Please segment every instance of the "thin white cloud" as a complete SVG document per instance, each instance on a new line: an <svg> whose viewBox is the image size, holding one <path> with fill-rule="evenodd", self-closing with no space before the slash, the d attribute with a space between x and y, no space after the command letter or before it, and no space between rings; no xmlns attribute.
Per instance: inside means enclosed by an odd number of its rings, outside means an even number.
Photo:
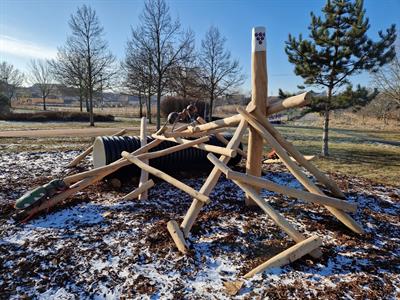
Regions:
<svg viewBox="0 0 400 300"><path fill-rule="evenodd" d="M57 50L49 47L36 44L29 41L20 40L9 36L0 34L0 53L26 58L47 59L53 58L56 56Z"/></svg>

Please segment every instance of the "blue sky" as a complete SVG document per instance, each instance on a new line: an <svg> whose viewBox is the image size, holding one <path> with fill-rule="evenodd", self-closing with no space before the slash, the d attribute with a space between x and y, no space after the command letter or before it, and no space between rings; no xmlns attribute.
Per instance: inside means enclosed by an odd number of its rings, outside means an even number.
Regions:
<svg viewBox="0 0 400 300"><path fill-rule="evenodd" d="M189 27L195 32L197 47L210 25L217 26L227 39L226 47L230 49L232 56L239 59L247 80L242 88L247 93L250 89L251 28L255 26L265 26L267 31L267 52L269 87L269 95L277 94L279 88L289 91L295 91L297 85L302 83L302 79L294 75L293 68L284 52L284 43L290 33L307 35L311 11L318 13L326 0L270 0L266 1L222 0L217 1L207 0L172 0L168 2L173 17L178 17L185 28ZM130 35L130 28L136 26L143 7L143 1L123 0L105 0L87 1L65 0L56 1L42 0L0 0L0 61L7 61L26 72L28 61L33 58L50 58L55 56L58 46L63 45L69 32L68 23L69 16L82 4L88 4L95 9L105 30L109 46L118 59L123 59L126 43ZM365 5L371 26L369 35L376 38L378 30L386 29L391 24L395 23L399 31L400 24L400 0L366 0ZM352 82L367 85L369 81L368 73L353 77Z"/></svg>

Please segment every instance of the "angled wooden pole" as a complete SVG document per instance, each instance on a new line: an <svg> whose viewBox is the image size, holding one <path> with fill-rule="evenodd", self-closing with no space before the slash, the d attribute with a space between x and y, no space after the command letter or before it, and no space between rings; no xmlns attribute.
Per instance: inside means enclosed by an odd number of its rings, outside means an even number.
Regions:
<svg viewBox="0 0 400 300"><path fill-rule="evenodd" d="M152 187L154 186L154 184L153 180L150 179L142 184L137 188L131 192L125 195L122 199L125 200L132 200L139 197L141 195L146 191Z"/></svg>
<svg viewBox="0 0 400 300"><path fill-rule="evenodd" d="M184 236L187 237L194 223L204 204L196 199L194 199L183 221L180 226L183 230ZM222 172L216 167L214 167L201 188L200 193L208 196L211 192L217 183ZM229 142L227 146L228 149L237 149L241 141L241 139L247 128L247 123L243 118L239 124L232 138ZM218 159L227 164L231 158L226 156L222 156Z"/></svg>
<svg viewBox="0 0 400 300"><path fill-rule="evenodd" d="M143 161L143 160L147 160L156 158L168 155L169 154L189 148L190 148L208 141L210 137L206 136L197 139L188 141L165 149L154 152L146 153L138 155L137 158Z"/></svg>
<svg viewBox="0 0 400 300"><path fill-rule="evenodd" d="M233 180L235 184L239 186L246 194L250 195L255 202L275 223L278 226L284 231L295 241L300 242L306 239L306 237L298 231L297 231L293 225L288 222L284 216L283 216L269 205L263 198L259 196L255 189L250 186L239 181ZM221 165L225 164L221 162L212 154L209 154L208 157L212 163L215 163L216 167L221 168ZM320 250L313 253L313 257L317 258L321 256Z"/></svg>
<svg viewBox="0 0 400 300"><path fill-rule="evenodd" d="M292 108L304 106L310 103L312 98L311 93L307 92L304 92L304 93L286 98L286 99L272 103L268 106L268 115L271 115L287 109ZM265 115L261 117L265 118Z"/></svg>
<svg viewBox="0 0 400 300"><path fill-rule="evenodd" d="M280 144L283 147L287 150L298 163L306 169L313 175L314 175L317 180L324 185L337 197L341 198L345 198L345 196L336 183L332 180L326 175L320 171L309 161L288 141L280 134L278 130L274 128L266 118L256 112L257 121L261 123L271 134Z"/></svg>
<svg viewBox="0 0 400 300"><path fill-rule="evenodd" d="M155 176L160 178L181 190L185 192L194 198L195 198L204 203L209 203L209 197L200 192L198 192L189 186L176 179L169 175L159 170L144 163L139 159L133 155L125 151L123 151L121 155L126 159L140 168L145 170L149 173Z"/></svg>
<svg viewBox="0 0 400 300"><path fill-rule="evenodd" d="M282 161L290 171L303 186L311 192L317 194L321 195L325 195L301 170L296 163L292 161L286 151L266 129L257 121L245 110L241 108L238 108L238 112L246 119L253 128L257 130L276 152ZM361 234L365 232L360 225L352 218L347 214L341 210L328 206L324 207L329 211L346 226L355 232Z"/></svg>
<svg viewBox="0 0 400 300"><path fill-rule="evenodd" d="M188 246L185 240L182 232L179 226L175 220L170 220L167 224L167 228L175 243L178 249L181 253L186 254L188 253Z"/></svg>
<svg viewBox="0 0 400 300"><path fill-rule="evenodd" d="M183 131L185 134L186 132L197 133L227 127L236 127L239 123L241 119L240 115L237 114L232 116L222 119L210 122L207 123L189 127L187 131Z"/></svg>
<svg viewBox="0 0 400 300"><path fill-rule="evenodd" d="M216 133L215 136L219 141L226 145L228 145L229 141L223 135L219 133ZM237 153L241 155L243 158L247 158L247 153L242 150L243 149L237 148ZM199 117L196 119L199 124L204 124L208 123L201 117ZM225 147L224 149L226 149Z"/></svg>
<svg viewBox="0 0 400 300"><path fill-rule="evenodd" d="M244 278L248 279L255 275L255 274L260 273L270 268L276 267L280 267L290 263L302 257L316 249L322 245L322 242L320 238L316 236L313 236L298 243L284 251L273 257L244 275Z"/></svg>
<svg viewBox="0 0 400 300"><path fill-rule="evenodd" d="M66 166L69 168L74 167L78 165L81 161L93 151L93 145L90 146L90 147L86 149L83 153L79 154L75 159ZM127 131L127 129L123 129L118 132L112 135L113 136L119 136L124 135Z"/></svg>
<svg viewBox="0 0 400 300"><path fill-rule="evenodd" d="M200 143L202 144L198 144L191 146L194 148L200 149L206 151L231 157L235 157L237 155L237 151L232 149L229 149L217 146L206 144ZM192 140L189 140L177 137L166 137L162 135L157 135L153 134L152 137L156 139L159 139L165 141L169 141L174 142L180 144L186 144L192 142ZM209 136L204 136L207 137Z"/></svg>
<svg viewBox="0 0 400 300"><path fill-rule="evenodd" d="M335 207L342 210L351 212L355 212L357 208L357 205L346 201L331 197L315 194L309 192L298 190L277 184L269 180L262 178L238 172L232 170L225 164L221 163L214 155L208 154L208 159L224 173L227 179L238 181L251 186L260 188L264 188L268 190L299 199L309 203L315 203Z"/></svg>
<svg viewBox="0 0 400 300"><path fill-rule="evenodd" d="M258 111L261 115L266 116L267 112L267 86L268 82L266 64L266 44L265 27L256 27L252 29L252 61L251 65L252 71L251 79L252 91L252 98L250 104L254 106L254 111ZM255 176L261 176L262 168L263 142L263 138L255 129L250 127L249 133L247 154L248 154L246 166L246 173ZM256 205L247 194L246 199L246 205Z"/></svg>
<svg viewBox="0 0 400 300"><path fill-rule="evenodd" d="M147 120L146 116L141 118L140 135L140 139L141 147L143 147L147 145ZM149 175L145 170L141 169L141 173L138 187L142 186L144 183L148 181ZM148 197L147 189L140 194L139 193L138 199L141 200L146 200ZM149 159L144 159L143 162L147 164L149 163Z"/></svg>

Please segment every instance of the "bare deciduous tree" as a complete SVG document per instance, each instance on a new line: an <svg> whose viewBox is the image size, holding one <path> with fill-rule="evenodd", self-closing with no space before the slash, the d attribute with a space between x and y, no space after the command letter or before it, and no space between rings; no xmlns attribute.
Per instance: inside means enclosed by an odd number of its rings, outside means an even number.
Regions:
<svg viewBox="0 0 400 300"><path fill-rule="evenodd" d="M392 61L383 67L382 67L375 73L371 73L375 84L378 88L386 97L391 99L397 103L397 105L400 105L400 55L399 50L400 52L400 46L398 46L396 50L397 50L397 54Z"/></svg>
<svg viewBox="0 0 400 300"><path fill-rule="evenodd" d="M202 73L201 80L210 102L209 114L209 118L211 121L214 102L215 99L243 83L244 78L238 60L232 60L230 51L225 49L226 38L222 36L217 27L210 27L201 43L201 47L199 61L200 69Z"/></svg>
<svg viewBox="0 0 400 300"><path fill-rule="evenodd" d="M9 100L11 103L11 100L15 95L16 90L20 87L21 87L25 79L25 78L24 74L13 66L13 65L3 61L0 65L0 83L1 93L3 93Z"/></svg>
<svg viewBox="0 0 400 300"><path fill-rule="evenodd" d="M42 60L31 60L29 64L30 73L29 76L29 80L32 84L37 86L41 94L43 102L43 110L46 110L46 99L49 95L54 89L54 78L49 65L48 61Z"/></svg>
<svg viewBox="0 0 400 300"><path fill-rule="evenodd" d="M193 43L191 43L182 51L184 59L181 59L178 64L170 68L168 75L168 90L172 93L177 95L183 99L192 98L192 99L201 98L202 94L201 91L200 72Z"/></svg>
<svg viewBox="0 0 400 300"><path fill-rule="evenodd" d="M73 52L73 50L66 47L60 47L57 54L57 58L49 61L53 75L58 82L66 86L71 87L78 89L80 107L80 111L83 111L83 99L85 99L86 105L86 111L89 112L89 105L86 88L84 80L85 69L84 62L84 58L76 52Z"/></svg>
<svg viewBox="0 0 400 300"><path fill-rule="evenodd" d="M157 100L157 128L160 128L160 106L161 98L167 85L167 73L171 67L177 64L180 60L185 59L183 50L190 44L194 42L192 31L182 32L181 25L178 20L173 21L170 15L169 8L164 0L147 0L143 11L140 17L140 23L138 27L132 31L132 42L135 47L139 49L143 49L152 54L150 60L154 68L156 77L155 81Z"/></svg>
<svg viewBox="0 0 400 300"><path fill-rule="evenodd" d="M93 108L93 101L94 91L100 88L104 89L108 87L116 75L115 58L109 50L107 42L103 39L104 33L104 29L101 25L95 11L89 6L84 5L78 8L75 14L71 15L69 23L72 33L67 42L66 47L69 53L76 53L81 58L84 68L83 80L87 91L87 95L89 102L90 125L94 127Z"/></svg>
<svg viewBox="0 0 400 300"><path fill-rule="evenodd" d="M150 58L151 54L145 49L139 49L130 41L128 41L125 60L122 65L123 68L126 74L125 85L132 93L137 93L139 98L140 117L142 117L143 112L142 108L143 106L143 97L146 97L146 110L148 122L152 124L151 113L151 98L155 92L155 88L153 80L155 76L154 73L154 69Z"/></svg>

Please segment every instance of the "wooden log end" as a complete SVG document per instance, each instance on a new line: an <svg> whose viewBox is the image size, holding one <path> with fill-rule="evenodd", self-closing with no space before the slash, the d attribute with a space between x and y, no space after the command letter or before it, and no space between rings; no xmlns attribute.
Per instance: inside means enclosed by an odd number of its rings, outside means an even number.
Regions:
<svg viewBox="0 0 400 300"><path fill-rule="evenodd" d="M231 296L233 296L237 295L239 291L240 291L244 284L244 282L243 280L240 280L236 281L229 281L223 282L223 284L225 288L226 293Z"/></svg>
<svg viewBox="0 0 400 300"><path fill-rule="evenodd" d="M178 249L181 253L186 254L188 253L188 246L184 238L183 232L181 230L178 224L175 220L170 220L167 224L167 228L176 245Z"/></svg>
<svg viewBox="0 0 400 300"><path fill-rule="evenodd" d="M300 258L310 253L315 250L322 245L322 240L317 236L312 236L296 244L280 253L263 263L244 275L244 278L248 279L258 273L261 273L271 268L277 267L281 267L287 264L291 263Z"/></svg>

